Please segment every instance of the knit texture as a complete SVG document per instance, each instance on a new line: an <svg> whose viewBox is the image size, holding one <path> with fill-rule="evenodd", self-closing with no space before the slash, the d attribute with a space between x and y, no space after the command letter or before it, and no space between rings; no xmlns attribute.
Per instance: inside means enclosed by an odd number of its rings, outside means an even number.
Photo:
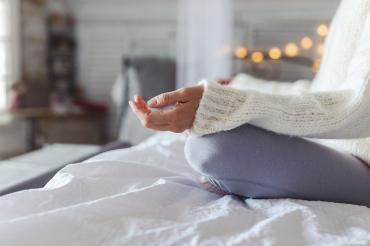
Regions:
<svg viewBox="0 0 370 246"><path fill-rule="evenodd" d="M364 139L370 136L370 18L369 14L370 6L370 0L343 0L333 20L330 33L326 42L326 47L321 68L313 82L301 81L293 83L285 83L258 79L248 75L239 75L232 82L230 86L224 86L208 81L202 81L205 89L195 119L191 132L198 135L204 135L232 129L247 123L282 134L316 139L315 141L341 151L352 153L370 163L370 139Z"/></svg>

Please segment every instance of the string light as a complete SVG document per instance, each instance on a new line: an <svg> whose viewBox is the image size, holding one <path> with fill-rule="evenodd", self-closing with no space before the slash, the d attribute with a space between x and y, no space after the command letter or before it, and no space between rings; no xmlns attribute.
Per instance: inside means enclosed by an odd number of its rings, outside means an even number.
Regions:
<svg viewBox="0 0 370 246"><path fill-rule="evenodd" d="M321 24L317 27L316 31L319 36L324 37L328 35L329 29L327 25L325 24Z"/></svg>
<svg viewBox="0 0 370 246"><path fill-rule="evenodd" d="M318 72L321 64L321 59L317 58L319 59L315 59L313 63L312 68L313 72Z"/></svg>
<svg viewBox="0 0 370 246"><path fill-rule="evenodd" d="M291 58L299 56L300 49L297 44L293 42L290 42L285 45L284 50L285 55ZM300 41L300 47L305 50L309 50L313 47L314 43L311 37L305 35ZM244 59L248 56L249 52L247 48L243 46L239 46L234 50L234 54L236 58L240 59ZM269 49L268 54L269 58L273 60L279 60L282 56L282 50L276 47L272 47L274 48ZM265 58L264 53L260 51L256 51L251 54L251 61L258 64L263 62ZM329 32L329 27L325 24L320 24L316 29L317 34L321 37L327 36ZM312 67L312 71L317 72L318 71L321 63L321 58L319 58L313 61ZM321 57L324 53L324 44L322 43L317 46L316 51ZM225 47L222 51L226 52L229 50Z"/></svg>
<svg viewBox="0 0 370 246"><path fill-rule="evenodd" d="M298 46L294 43L288 43L285 47L285 54L289 57L295 57L299 54L299 50Z"/></svg>
<svg viewBox="0 0 370 246"><path fill-rule="evenodd" d="M256 51L257 52L253 52L251 58L254 63L260 63L264 60L264 56L262 52Z"/></svg>
<svg viewBox="0 0 370 246"><path fill-rule="evenodd" d="M243 59L247 57L248 53L248 49L244 47L240 47L236 48L235 52L235 56L239 59Z"/></svg>
<svg viewBox="0 0 370 246"><path fill-rule="evenodd" d="M308 50L312 48L313 44L313 42L311 38L306 36L307 37L302 38L301 41L301 47L306 50Z"/></svg>
<svg viewBox="0 0 370 246"><path fill-rule="evenodd" d="M319 55L322 56L324 52L325 47L323 43L321 45L320 43L317 47L317 50L316 50Z"/></svg>
<svg viewBox="0 0 370 246"><path fill-rule="evenodd" d="M281 50L279 48L273 47L275 48L271 48L269 51L269 57L274 60L280 59L282 54Z"/></svg>

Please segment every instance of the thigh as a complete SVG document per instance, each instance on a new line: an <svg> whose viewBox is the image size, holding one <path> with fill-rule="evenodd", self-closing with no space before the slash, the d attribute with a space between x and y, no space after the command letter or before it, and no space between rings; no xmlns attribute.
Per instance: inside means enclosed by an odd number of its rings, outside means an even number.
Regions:
<svg viewBox="0 0 370 246"><path fill-rule="evenodd" d="M311 200L322 200L336 202L350 203L370 206L370 168L360 160L351 155L342 153L316 143L300 138L277 134L249 125L245 125L230 131L201 137L189 137L185 146L185 153L190 165L201 174L215 179L229 192L243 196L257 198L293 198Z"/></svg>

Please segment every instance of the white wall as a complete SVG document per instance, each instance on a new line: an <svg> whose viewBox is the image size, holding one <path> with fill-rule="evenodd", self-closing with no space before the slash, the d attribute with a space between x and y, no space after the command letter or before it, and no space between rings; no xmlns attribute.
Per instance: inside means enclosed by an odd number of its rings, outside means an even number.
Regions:
<svg viewBox="0 0 370 246"><path fill-rule="evenodd" d="M145 0L134 1L124 0L108 0L104 1L96 0L74 0L73 5L78 21L78 34L79 52L78 59L79 71L78 80L84 87L88 96L93 99L104 102L109 101L110 95L110 89L122 68L122 58L137 55L150 55L164 57L175 57L176 47L176 1L170 0L157 0L153 1Z"/></svg>
<svg viewBox="0 0 370 246"><path fill-rule="evenodd" d="M105 102L109 101L110 88L121 69L121 60L123 56L138 55L151 55L175 57L176 41L176 30L177 0L169 0L70 0L71 8L75 11L78 21L79 63L79 82L84 85L88 96L96 100ZM291 38L313 32L313 26L320 20L330 20L334 13L339 0L248 0L234 0L236 21L235 46L239 43L247 43L253 47L261 48L284 43L287 37ZM292 79L298 76L312 76L309 71L301 71L295 67L284 72L288 75L281 79Z"/></svg>
<svg viewBox="0 0 370 246"><path fill-rule="evenodd" d="M330 18L335 12L338 5L341 0L278 0L280 1L272 0L234 0L235 11L239 18L250 21L261 20L261 19L268 20L299 20L322 19Z"/></svg>

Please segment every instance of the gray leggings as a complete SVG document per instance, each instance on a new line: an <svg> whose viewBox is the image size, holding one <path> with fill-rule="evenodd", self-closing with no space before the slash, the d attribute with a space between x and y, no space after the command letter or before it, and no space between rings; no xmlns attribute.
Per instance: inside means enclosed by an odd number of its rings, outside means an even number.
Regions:
<svg viewBox="0 0 370 246"><path fill-rule="evenodd" d="M363 205L370 207L370 169L368 165L351 155L342 153L316 143L300 138L277 134L249 125L245 125L232 130L202 137L189 137L185 146L185 154L189 163L194 170L210 179L214 183L227 192L244 197L255 198L291 198L309 200L316 200Z"/></svg>

